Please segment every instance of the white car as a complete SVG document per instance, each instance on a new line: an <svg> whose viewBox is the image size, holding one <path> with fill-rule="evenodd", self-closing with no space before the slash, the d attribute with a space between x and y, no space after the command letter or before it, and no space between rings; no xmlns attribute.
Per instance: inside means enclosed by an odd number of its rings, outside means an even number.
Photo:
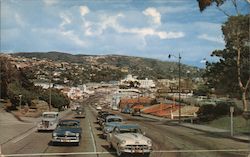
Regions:
<svg viewBox="0 0 250 157"><path fill-rule="evenodd" d="M122 124L124 125L119 125L115 127L111 133L107 135L107 140L111 149L112 146L116 151L117 155L120 156L123 154L127 153L134 154L144 154L145 156L149 156L151 151L152 151L152 140L145 136L144 135L138 125L132 124Z"/></svg>
<svg viewBox="0 0 250 157"><path fill-rule="evenodd" d="M102 107L101 106L97 106L96 109L98 110L102 110Z"/></svg>
<svg viewBox="0 0 250 157"><path fill-rule="evenodd" d="M56 129L57 125L59 121L59 113L57 112L43 112L42 117L42 119L40 123L38 123L37 128L38 131L44 131L51 130L51 131Z"/></svg>
<svg viewBox="0 0 250 157"><path fill-rule="evenodd" d="M112 106L112 110L117 111L119 111L119 108L116 106Z"/></svg>

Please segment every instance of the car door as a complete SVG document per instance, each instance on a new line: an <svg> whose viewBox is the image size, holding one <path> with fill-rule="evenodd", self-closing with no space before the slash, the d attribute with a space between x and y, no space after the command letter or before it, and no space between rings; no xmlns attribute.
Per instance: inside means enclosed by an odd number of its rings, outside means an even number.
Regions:
<svg viewBox="0 0 250 157"><path fill-rule="evenodd" d="M117 137L119 132L119 128L115 127L111 135L111 142L114 147L117 148L118 138Z"/></svg>

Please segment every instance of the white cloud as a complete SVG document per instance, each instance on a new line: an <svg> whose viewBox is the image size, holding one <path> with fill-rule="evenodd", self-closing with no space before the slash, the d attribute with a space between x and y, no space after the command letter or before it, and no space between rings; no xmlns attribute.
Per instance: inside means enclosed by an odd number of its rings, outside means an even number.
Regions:
<svg viewBox="0 0 250 157"><path fill-rule="evenodd" d="M44 4L47 6L51 6L56 4L60 1L56 0L43 0Z"/></svg>
<svg viewBox="0 0 250 157"><path fill-rule="evenodd" d="M66 14L62 13L60 15L60 19L61 17L63 21L62 22L60 25L60 28L63 28L65 24L66 25L71 23L71 20Z"/></svg>
<svg viewBox="0 0 250 157"><path fill-rule="evenodd" d="M65 37L69 39L75 43L77 45L81 47L82 47L86 46L86 42L82 40L72 31L61 31L60 34L61 34Z"/></svg>
<svg viewBox="0 0 250 157"><path fill-rule="evenodd" d="M151 8L147 8L147 9L143 11L143 14L147 16L151 16L153 19L153 23L157 24L161 24L161 16L160 12L158 12L156 8L150 7Z"/></svg>
<svg viewBox="0 0 250 157"><path fill-rule="evenodd" d="M202 39L210 41L219 43L224 44L224 41L222 37L216 36L218 37L212 36L207 35L209 34L202 34L200 35L196 38L201 39Z"/></svg>
<svg viewBox="0 0 250 157"><path fill-rule="evenodd" d="M105 16L103 15L101 19L101 22L97 23L92 23L88 21L85 21L85 26L84 24L85 30L85 35L90 36L97 36L103 34L103 31L107 29L108 28L113 28L116 32L121 33L126 33L135 34L140 36L144 38L146 36L157 36L161 39L171 39L184 37L184 33L182 32L172 32L158 31L153 28L148 27L138 28L127 28L119 24L117 20L119 19L117 18L121 18L125 17L124 15L120 13L120 14L112 16Z"/></svg>
<svg viewBox="0 0 250 157"><path fill-rule="evenodd" d="M89 8L86 6L80 6L80 12L81 16L84 16L90 12Z"/></svg>

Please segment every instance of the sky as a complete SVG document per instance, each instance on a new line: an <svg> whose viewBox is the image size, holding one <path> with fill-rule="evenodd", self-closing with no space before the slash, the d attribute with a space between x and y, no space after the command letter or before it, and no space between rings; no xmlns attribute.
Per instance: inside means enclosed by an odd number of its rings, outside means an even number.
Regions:
<svg viewBox="0 0 250 157"><path fill-rule="evenodd" d="M180 53L182 63L199 67L204 67L204 63L200 61L204 58L209 61L216 61L216 58L210 56L211 52L217 49L223 49L225 44L221 30L221 25L227 20L227 16L217 9L216 6L211 6L201 13L198 6L197 0L0 0L1 4L1 52L5 53L20 52L41 52L56 51L65 52L73 54L85 54L102 55L113 54L144 57L159 59L165 61L177 61L176 57L168 58L169 53L177 57ZM243 0L237 0L239 9L243 13L249 13L250 4ZM230 0L229 0L221 7L231 15L235 15L236 13Z"/></svg>

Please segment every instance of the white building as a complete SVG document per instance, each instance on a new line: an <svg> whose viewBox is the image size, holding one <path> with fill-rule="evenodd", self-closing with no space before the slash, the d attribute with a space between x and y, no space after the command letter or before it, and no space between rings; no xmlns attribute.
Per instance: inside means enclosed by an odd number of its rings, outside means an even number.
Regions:
<svg viewBox="0 0 250 157"><path fill-rule="evenodd" d="M138 87L143 88L155 88L155 84L153 80L149 80L147 77L145 80L138 80L138 81L140 84L140 86Z"/></svg>
<svg viewBox="0 0 250 157"><path fill-rule="evenodd" d="M133 76L130 74L126 76L126 78L120 81L120 85L128 85L129 87L130 82L138 82L139 84L139 88L154 88L155 86L155 84L153 80L149 80L147 77L145 80L138 80L137 77Z"/></svg>
<svg viewBox="0 0 250 157"><path fill-rule="evenodd" d="M34 83L35 86L39 86L43 88L44 89L52 88L54 86L53 83Z"/></svg>

